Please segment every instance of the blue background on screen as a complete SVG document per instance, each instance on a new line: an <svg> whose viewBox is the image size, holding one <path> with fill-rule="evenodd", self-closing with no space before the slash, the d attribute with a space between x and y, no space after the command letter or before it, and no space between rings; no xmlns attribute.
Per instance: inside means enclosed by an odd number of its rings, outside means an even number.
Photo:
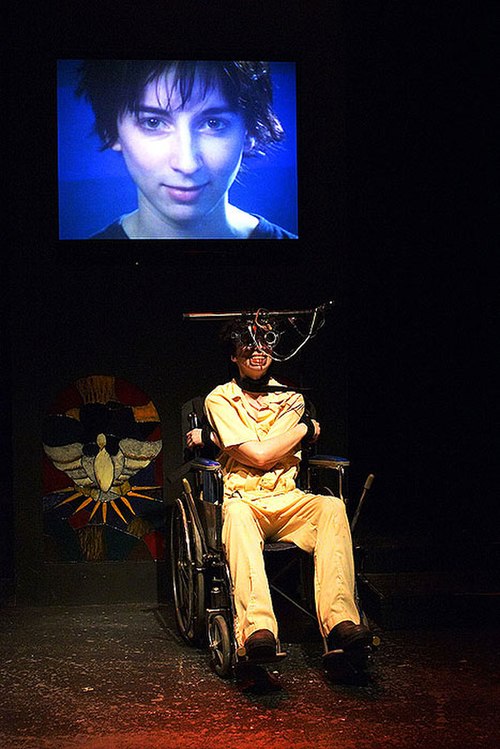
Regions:
<svg viewBox="0 0 500 749"><path fill-rule="evenodd" d="M85 101L76 97L74 93L80 60L58 60L58 141L59 239L85 239L109 224L121 215L137 209L137 190L129 176L120 153L110 150L100 151L100 140L93 132L94 117L91 108ZM271 65L274 90L274 106L286 133L285 143L267 157L246 160L247 166L230 189L230 202L247 211L258 214L294 233L298 233L297 219L297 167L295 63L276 62Z"/></svg>

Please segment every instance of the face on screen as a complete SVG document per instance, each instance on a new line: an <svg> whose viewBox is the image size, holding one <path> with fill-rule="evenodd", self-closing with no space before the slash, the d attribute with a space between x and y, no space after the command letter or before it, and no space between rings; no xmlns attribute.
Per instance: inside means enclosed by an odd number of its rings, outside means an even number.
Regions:
<svg viewBox="0 0 500 749"><path fill-rule="evenodd" d="M297 239L297 168L295 106L295 63L120 60L58 60L58 129L59 239Z"/></svg>
<svg viewBox="0 0 500 749"><path fill-rule="evenodd" d="M228 192L239 170L245 145L251 147L242 113L232 108L220 90L213 88L206 91L200 81L195 82L191 97L183 104L178 90L170 88L167 81L152 81L145 89L137 112L126 112L118 122L118 139L112 148L122 153L130 175L137 187L139 207L137 222L142 231L159 237L183 234L194 236L209 234L224 236L238 235L238 226L234 227L232 212L228 202Z"/></svg>

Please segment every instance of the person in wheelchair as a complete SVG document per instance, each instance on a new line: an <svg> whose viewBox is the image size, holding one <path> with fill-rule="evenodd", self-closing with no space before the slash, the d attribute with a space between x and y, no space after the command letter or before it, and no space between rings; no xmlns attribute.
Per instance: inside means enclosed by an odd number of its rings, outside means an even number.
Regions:
<svg viewBox="0 0 500 749"><path fill-rule="evenodd" d="M327 643L326 660L330 654L341 649L354 655L362 653L372 641L372 632L361 622L354 595L355 578L351 535L344 502L335 496L317 496L303 491L296 486L302 443L317 441L321 424L307 414L303 395L271 378L272 349L265 344L243 339L235 323L227 325L224 335L236 373L232 380L213 389L205 399L209 428L189 430L185 438L189 449L206 444L209 439L219 448L224 482L222 542L233 582L235 610L235 633L238 646L244 646L248 659L262 662L276 655L278 632L263 556L264 542L268 540L290 542L314 556L316 611L320 629Z"/></svg>

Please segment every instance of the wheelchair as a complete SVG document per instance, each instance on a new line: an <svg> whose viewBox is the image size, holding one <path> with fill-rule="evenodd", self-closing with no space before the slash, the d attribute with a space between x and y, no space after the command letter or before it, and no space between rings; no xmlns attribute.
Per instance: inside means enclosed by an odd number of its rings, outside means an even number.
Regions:
<svg viewBox="0 0 500 749"><path fill-rule="evenodd" d="M217 675L223 678L236 674L238 667L248 663L244 646L239 648L234 633L234 606L230 572L222 548L222 519L223 479L220 465L209 448L204 447L195 454L185 451L185 462L175 478L182 480L182 491L175 501L172 514L170 545L172 582L176 622L180 635L189 645L204 648L208 646L211 666ZM317 624L313 590L312 557L288 542L265 542L264 555L286 555L282 552L297 552L299 556L281 566L273 577L268 575L271 591L282 597ZM329 494L339 497L347 504L348 488L347 484L349 460L343 457L314 454L303 448L298 484L301 489L319 494ZM204 418L202 398L196 398L184 404L182 415L183 434L189 430L201 426ZM282 582L291 565L299 563L299 593L293 596ZM351 523L351 531L359 515L359 510L374 477L370 474L366 482ZM326 476L335 479L335 491L320 482ZM286 655L278 642L276 661L281 661ZM356 601L363 623L367 623L355 590ZM328 650L326 640L323 636L324 651ZM378 646L378 638L374 638L373 647Z"/></svg>

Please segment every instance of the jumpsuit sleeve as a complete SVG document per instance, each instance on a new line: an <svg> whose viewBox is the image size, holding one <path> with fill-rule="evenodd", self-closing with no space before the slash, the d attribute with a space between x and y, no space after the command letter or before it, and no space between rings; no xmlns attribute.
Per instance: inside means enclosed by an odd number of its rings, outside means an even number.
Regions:
<svg viewBox="0 0 500 749"><path fill-rule="evenodd" d="M257 440L258 438L255 432L249 425L245 423L240 412L237 408L233 401L221 394L214 393L206 397L205 404L205 409L210 423L212 427L217 433L224 448L232 447L247 442Z"/></svg>
<svg viewBox="0 0 500 749"><path fill-rule="evenodd" d="M286 395L287 397L283 404L277 417L271 426L267 434L267 439L286 432L297 424L304 413L305 405L303 396L300 393L292 392Z"/></svg>

